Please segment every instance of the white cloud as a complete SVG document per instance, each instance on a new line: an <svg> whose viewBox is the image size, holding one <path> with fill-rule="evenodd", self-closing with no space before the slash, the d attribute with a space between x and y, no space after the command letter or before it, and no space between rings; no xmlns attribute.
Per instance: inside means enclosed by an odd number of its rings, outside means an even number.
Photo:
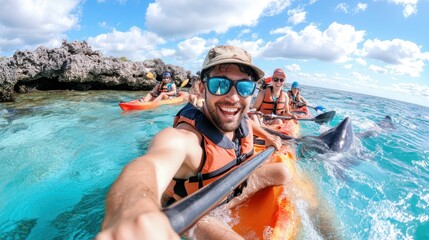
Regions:
<svg viewBox="0 0 429 240"><path fill-rule="evenodd" d="M279 37L273 42L268 42L260 51L260 55L267 58L279 58L302 59L317 59L322 61L335 62L346 62L357 49L357 44L363 41L364 31L356 31L353 26L345 24L341 24L334 22L322 33L315 25L309 25L300 32L296 32L289 28L281 28L283 29L272 31L276 33L284 33L284 35Z"/></svg>
<svg viewBox="0 0 429 240"><path fill-rule="evenodd" d="M358 57L358 58L353 59L359 64L365 66L367 65L367 63L365 59L361 58Z"/></svg>
<svg viewBox="0 0 429 240"><path fill-rule="evenodd" d="M419 95L426 98L429 102L429 87L425 85L418 84L412 83L400 83L396 84L393 84L391 89L397 92L405 93L415 95Z"/></svg>
<svg viewBox="0 0 429 240"><path fill-rule="evenodd" d="M41 45L48 47L53 47L58 46L65 37L64 32L78 27L79 7L80 0L49 1L49 0L30 1L24 0L2 0L0 4L1 5L0 18L0 52L13 51L19 48L33 49Z"/></svg>
<svg viewBox="0 0 429 240"><path fill-rule="evenodd" d="M403 16L406 18L412 15L417 13L417 5L419 1L420 0L387 0L387 2L392 3L396 5L401 5L404 7L403 12Z"/></svg>
<svg viewBox="0 0 429 240"><path fill-rule="evenodd" d="M207 52L213 45L212 43L208 43L205 39L197 37L193 37L195 38L188 39L178 44L178 50L177 57L181 59L193 59L198 57Z"/></svg>
<svg viewBox="0 0 429 240"><path fill-rule="evenodd" d="M141 60L153 58L160 58L160 52L156 50L157 45L165 43L163 39L155 34L150 32L144 31L137 27L131 27L128 32L124 32L118 31L114 29L112 32L106 34L102 34L95 37L90 37L87 41L94 49L102 51L104 54L117 57L127 56L130 60Z"/></svg>
<svg viewBox="0 0 429 240"><path fill-rule="evenodd" d="M348 4L344 3L340 3L336 6L335 10L337 10L341 11L345 13L348 13L348 8L349 8Z"/></svg>
<svg viewBox="0 0 429 240"><path fill-rule="evenodd" d="M343 66L345 67L343 68L348 69L352 69L353 65L351 64L347 64Z"/></svg>
<svg viewBox="0 0 429 240"><path fill-rule="evenodd" d="M272 16L279 14L285 9L289 6L291 5L291 0L268 0L268 5L265 7L264 12L265 15Z"/></svg>
<svg viewBox="0 0 429 240"><path fill-rule="evenodd" d="M293 64L285 66L286 71L289 72L297 72L301 70L301 67L297 64Z"/></svg>
<svg viewBox="0 0 429 240"><path fill-rule="evenodd" d="M288 17L288 22L292 23L293 25L297 25L297 24L305 22L306 16L306 11L305 11L301 9L293 9L288 11L289 19Z"/></svg>
<svg viewBox="0 0 429 240"><path fill-rule="evenodd" d="M356 5L355 12L365 11L367 9L367 5L366 3L362 3L360 2Z"/></svg>
<svg viewBox="0 0 429 240"><path fill-rule="evenodd" d="M238 33L238 38L239 38L247 34L251 33L251 29L247 28L242 30L241 30L239 34Z"/></svg>
<svg viewBox="0 0 429 240"><path fill-rule="evenodd" d="M419 77L424 69L424 61L429 59L429 53L422 53L419 46L413 42L397 39L383 41L376 39L374 40L369 40L365 41L364 45L362 50L363 56L374 59L382 61L388 64L387 69L390 69L391 74L402 75L407 75L413 77Z"/></svg>
<svg viewBox="0 0 429 240"><path fill-rule="evenodd" d="M270 30L270 34L286 34L294 30L293 29L292 27L284 27L282 28L278 28L271 31Z"/></svg>
<svg viewBox="0 0 429 240"><path fill-rule="evenodd" d="M363 82L368 83L366 82L371 82L371 78L367 75L361 74L363 73L356 72L352 72L352 76L356 81Z"/></svg>
<svg viewBox="0 0 429 240"><path fill-rule="evenodd" d="M160 36L168 38L181 37L188 37L194 35L213 32L220 33L226 33L231 27L246 26L252 27L256 25L260 16L264 13L265 10L271 9L282 10L291 3L289 0L267 0L263 1L245 0L234 0L236 1L224 0L213 1L205 0L173 1L166 0L157 0L156 2L150 3L147 9L145 20L147 28L151 31L156 33ZM277 8L272 7L277 5Z"/></svg>
<svg viewBox="0 0 429 240"><path fill-rule="evenodd" d="M259 39L255 41L244 41L236 39L232 40L230 40L226 42L226 44L233 45L240 47L244 49L250 53L253 58L257 57L258 55L259 50L264 43L265 42L261 39Z"/></svg>
<svg viewBox="0 0 429 240"><path fill-rule="evenodd" d="M349 11L350 7L347 3L340 3L336 6L335 10L337 10L346 13L346 14L350 12L352 13L356 13L365 11L367 8L367 4L359 2L351 11Z"/></svg>
<svg viewBox="0 0 429 240"><path fill-rule="evenodd" d="M385 68L375 65L371 65L367 68L370 70L377 73L383 74L387 74L388 70Z"/></svg>

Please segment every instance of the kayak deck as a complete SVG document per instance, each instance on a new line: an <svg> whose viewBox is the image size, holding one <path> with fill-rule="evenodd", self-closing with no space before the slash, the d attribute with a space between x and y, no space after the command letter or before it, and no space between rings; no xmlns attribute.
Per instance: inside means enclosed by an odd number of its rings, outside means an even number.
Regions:
<svg viewBox="0 0 429 240"><path fill-rule="evenodd" d="M234 230L246 239L293 239L298 235L301 219L291 195L292 194L287 192L286 186L274 186L262 190L258 192L253 196L242 204L232 210L232 217L239 220L237 225L233 226ZM296 162L297 160L295 150L290 145L285 145L278 151L277 151L269 158L268 163L279 162L284 163L290 172L294 177L297 169ZM268 126L271 129L288 135L292 137L299 137L299 123L295 120L284 120L283 124ZM255 153L262 151L266 147L259 145L255 145Z"/></svg>
<svg viewBox="0 0 429 240"><path fill-rule="evenodd" d="M238 219L238 224L232 226L234 230L246 239L293 239L298 235L301 218L291 197L285 193L285 186L276 186L264 189L260 191L240 205L233 209L231 215L234 219ZM296 159L293 148L284 145L281 150L275 153L270 157L269 162L283 162L289 169L292 174L295 170L294 166ZM259 152L264 149L262 146L258 146L254 149Z"/></svg>
<svg viewBox="0 0 429 240"><path fill-rule="evenodd" d="M164 100L159 101L155 102L153 101L147 102L143 102L139 100L141 99L136 99L131 101L125 102L120 102L119 104L120 108L124 111L141 110L148 110L156 108L162 105L169 104L180 104L185 102L189 100L188 99L189 94L186 92L180 91L178 95L178 96Z"/></svg>
<svg viewBox="0 0 429 240"><path fill-rule="evenodd" d="M305 106L291 110L291 114L292 113L298 118L303 119L307 119L312 118L312 116L307 106Z"/></svg>

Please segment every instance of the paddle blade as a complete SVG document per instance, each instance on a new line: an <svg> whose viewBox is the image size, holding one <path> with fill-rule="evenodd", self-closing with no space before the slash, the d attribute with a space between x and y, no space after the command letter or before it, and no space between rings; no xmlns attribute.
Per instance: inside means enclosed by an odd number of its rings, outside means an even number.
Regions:
<svg viewBox="0 0 429 240"><path fill-rule="evenodd" d="M149 72L146 74L146 77L149 79L154 79L154 77L153 73Z"/></svg>
<svg viewBox="0 0 429 240"><path fill-rule="evenodd" d="M314 118L314 121L319 124L328 123L332 120L336 113L335 111L330 111L323 113L319 115Z"/></svg>
<svg viewBox="0 0 429 240"><path fill-rule="evenodd" d="M326 109L324 107L319 105L319 106L314 107L315 110L318 111L322 111L322 112Z"/></svg>
<svg viewBox="0 0 429 240"><path fill-rule="evenodd" d="M181 88L186 86L188 84L189 80L190 79L185 79L180 86Z"/></svg>

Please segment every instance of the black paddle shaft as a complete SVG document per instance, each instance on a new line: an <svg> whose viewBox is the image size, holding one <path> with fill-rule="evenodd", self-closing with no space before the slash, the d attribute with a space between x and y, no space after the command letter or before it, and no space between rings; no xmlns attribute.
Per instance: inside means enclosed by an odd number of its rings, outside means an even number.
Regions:
<svg viewBox="0 0 429 240"><path fill-rule="evenodd" d="M169 219L170 223L175 231L180 234L182 233L194 224L198 220L208 212L217 206L237 187L257 168L274 152L275 148L270 145L268 148L252 158L239 167L230 172L223 177L202 188L178 202L163 210Z"/></svg>

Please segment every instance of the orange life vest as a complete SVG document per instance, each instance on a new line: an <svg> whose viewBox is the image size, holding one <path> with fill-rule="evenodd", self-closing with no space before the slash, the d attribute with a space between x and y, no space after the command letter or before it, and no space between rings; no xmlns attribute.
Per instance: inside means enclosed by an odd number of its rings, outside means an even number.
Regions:
<svg viewBox="0 0 429 240"><path fill-rule="evenodd" d="M270 87L265 90L263 102L262 103L258 110L259 111L263 112L265 114L273 114L280 115L286 111L286 96L284 92L285 91L281 91L280 95L276 101L274 101L272 93L272 87Z"/></svg>
<svg viewBox="0 0 429 240"><path fill-rule="evenodd" d="M235 132L235 141L233 142L229 139L217 128L213 124L203 113L191 104L189 102L185 107L180 110L177 114L174 121L174 128L181 123L187 123L195 128L203 137L202 144L204 151L204 157L197 175L193 176L188 179L183 179L173 178L164 194L168 197L178 200L192 193L221 177L235 168L250 157L253 153L253 131L249 124L250 119L246 117L241 122L238 129Z"/></svg>
<svg viewBox="0 0 429 240"><path fill-rule="evenodd" d="M158 93L165 92L173 91L172 90L172 84L174 83L169 82L171 83L166 83L162 82L159 86L158 89Z"/></svg>
<svg viewBox="0 0 429 240"><path fill-rule="evenodd" d="M289 103L290 109L294 109L302 107L302 104L300 101L300 94L298 91L297 95L294 95L290 89L288 92L287 91L290 101L289 99ZM301 104L299 104L300 102Z"/></svg>

